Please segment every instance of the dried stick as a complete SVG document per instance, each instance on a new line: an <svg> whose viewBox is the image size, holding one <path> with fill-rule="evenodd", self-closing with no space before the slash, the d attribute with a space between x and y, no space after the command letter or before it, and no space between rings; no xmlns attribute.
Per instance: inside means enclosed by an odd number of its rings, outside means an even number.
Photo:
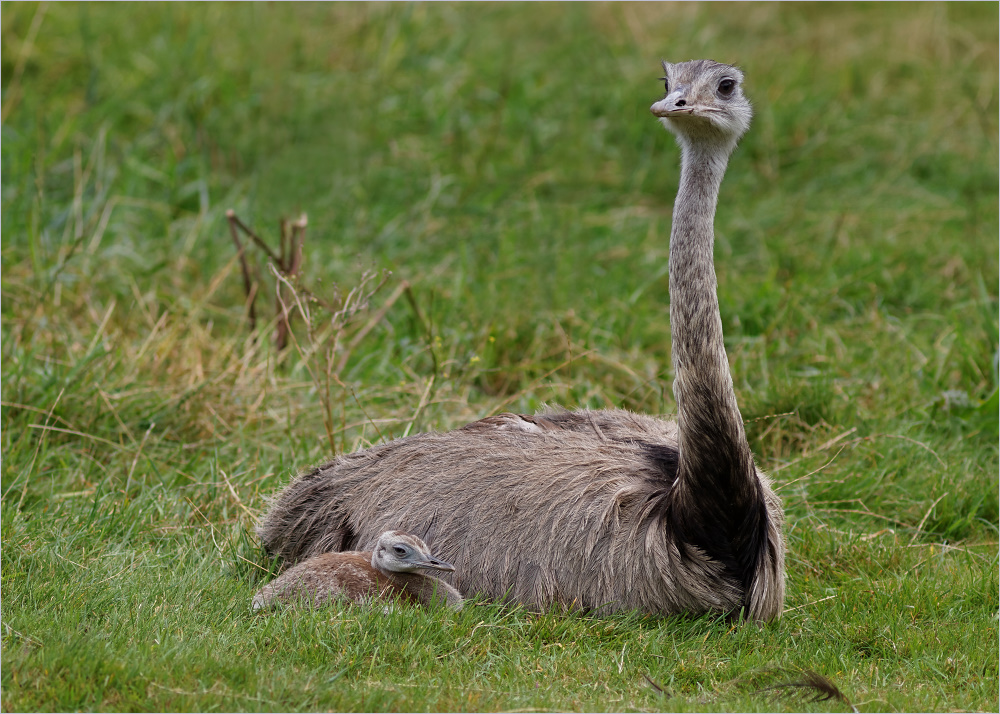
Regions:
<svg viewBox="0 0 1000 714"><path fill-rule="evenodd" d="M281 253L277 265L278 269L291 285L294 281L302 263L302 246L308 221L306 215L302 214L299 219L290 224L282 218L281 227L280 247ZM277 288L276 307L279 317L276 329L275 342L278 350L283 351L287 345L292 314L283 308L284 304L281 293L282 288L280 282Z"/></svg>
<svg viewBox="0 0 1000 714"><path fill-rule="evenodd" d="M243 245L239 238L237 229L238 225L242 225L232 209L226 210L226 216L229 226L232 239L236 247L240 262L243 279L248 305L248 318L250 325L251 333L256 329L256 322L255 305L256 291L254 288L245 254L245 250Z"/></svg>
<svg viewBox="0 0 1000 714"><path fill-rule="evenodd" d="M231 220L239 228L262 250L266 253L270 260L280 265L280 259L263 240L241 221L230 208L227 212L227 218L231 218Z"/></svg>

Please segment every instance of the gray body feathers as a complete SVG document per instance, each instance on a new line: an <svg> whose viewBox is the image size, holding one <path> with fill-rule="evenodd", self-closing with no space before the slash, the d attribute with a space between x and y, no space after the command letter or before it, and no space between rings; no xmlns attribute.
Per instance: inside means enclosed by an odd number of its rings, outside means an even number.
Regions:
<svg viewBox="0 0 1000 714"><path fill-rule="evenodd" d="M780 616L784 593L784 552L781 505L766 476L756 468L744 433L724 347L712 255L714 213L720 185L731 151L749 123L752 110L740 91L740 70L709 61L665 65L668 95L651 108L682 146L682 172L671 237L670 274L672 348L679 421L667 421L619 410L555 412L531 416L505 414L478 421L451 432L419 434L346 455L296 478L271 504L258 532L268 549L293 562L324 552L366 547L387 527L416 533L457 568L448 580L463 593L516 601L532 607L562 606L602 611L633 610L654 614L720 612L767 620Z"/></svg>

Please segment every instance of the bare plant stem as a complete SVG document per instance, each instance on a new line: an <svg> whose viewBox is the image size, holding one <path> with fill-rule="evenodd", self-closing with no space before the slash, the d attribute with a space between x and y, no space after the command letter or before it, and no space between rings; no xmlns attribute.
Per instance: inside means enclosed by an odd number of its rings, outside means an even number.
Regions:
<svg viewBox="0 0 1000 714"><path fill-rule="evenodd" d="M248 264L246 259L244 247L238 236L238 226L242 225L231 208L226 213L232 239L236 247L240 263L248 305L247 309L251 332L256 329L256 321L255 306L256 290L252 281Z"/></svg>
<svg viewBox="0 0 1000 714"><path fill-rule="evenodd" d="M338 362L337 353L344 331L357 314L368 309L371 298L385 283L389 272L377 273L366 270L358 284L337 302L337 309L333 310L328 323L321 329L308 305L317 301L278 266L271 264L270 269L277 281L276 294L280 318L286 324L296 309L305 323L307 343L302 345L291 329L285 333L292 342L308 372L323 406L323 420L328 442L333 453L337 453L334 408L336 391L344 391L347 387L339 376L346 363L346 354ZM301 233L292 232L290 243L292 250L301 245ZM360 332L366 333L375 326L370 320ZM354 338L347 350L357 345L358 337ZM292 298L292 305L286 300L286 296ZM376 317L384 316L385 312L381 311ZM322 364L317 363L322 352ZM288 267L294 266L294 260Z"/></svg>
<svg viewBox="0 0 1000 714"><path fill-rule="evenodd" d="M294 282L302 265L302 252L305 235L305 229L308 223L306 214L302 214L298 219L290 224L282 219L281 228L279 269L288 280ZM290 328L290 320L292 315L286 311L282 310L281 289L279 284L276 307L279 315L276 331L275 343L279 351L283 350L287 345Z"/></svg>

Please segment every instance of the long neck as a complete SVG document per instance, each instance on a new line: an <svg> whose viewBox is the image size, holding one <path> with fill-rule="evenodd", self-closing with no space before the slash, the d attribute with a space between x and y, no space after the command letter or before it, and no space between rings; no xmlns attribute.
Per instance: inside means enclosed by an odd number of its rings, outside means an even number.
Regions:
<svg viewBox="0 0 1000 714"><path fill-rule="evenodd" d="M687 143L682 145L682 165L680 186L674 208L670 245L669 276L672 359L675 373L674 392L678 407L680 453L678 476L684 492L698 500L707 492L717 494L723 489L727 499L743 500L733 490L743 492L755 471L734 391L724 344L713 259L714 219L720 186L728 163L729 150L725 147L711 147Z"/></svg>

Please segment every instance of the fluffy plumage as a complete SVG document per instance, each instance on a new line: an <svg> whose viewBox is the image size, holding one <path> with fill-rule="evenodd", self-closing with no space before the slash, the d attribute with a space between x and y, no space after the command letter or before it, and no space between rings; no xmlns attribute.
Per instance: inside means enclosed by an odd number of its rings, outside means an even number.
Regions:
<svg viewBox="0 0 1000 714"><path fill-rule="evenodd" d="M756 468L743 428L724 347L712 254L714 217L719 190L730 154L751 122L752 110L742 91L743 73L733 67L706 60L665 65L666 96L650 109L675 134L682 149L681 184L675 204L670 246L670 313L678 422L614 410L545 413L533 416L505 414L478 421L451 432L418 434L343 456L301 475L273 500L258 532L268 549L294 561L329 550L345 550L369 544L387 527L417 533L457 567L450 581L467 596L476 593L540 608L554 604L603 611L633 609L652 614L720 612L767 620L780 616L784 593L784 552L781 505L766 476Z"/></svg>
<svg viewBox="0 0 1000 714"><path fill-rule="evenodd" d="M374 599L401 599L425 605L442 604L461 610L463 600L459 592L442 580L417 571L424 569L452 571L454 567L432 555L424 542L417 537L396 531L388 531L380 535L373 552L338 552L316 555L290 568L258 592L251 601L253 609L267 608L279 601L311 605L317 607L336 599L344 599L366 604Z"/></svg>

